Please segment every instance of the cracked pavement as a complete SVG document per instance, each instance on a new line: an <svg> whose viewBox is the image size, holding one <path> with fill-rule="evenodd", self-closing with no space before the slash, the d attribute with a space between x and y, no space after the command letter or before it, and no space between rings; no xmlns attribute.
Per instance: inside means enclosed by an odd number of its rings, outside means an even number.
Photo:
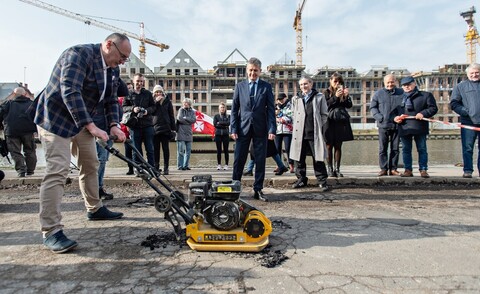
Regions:
<svg viewBox="0 0 480 294"><path fill-rule="evenodd" d="M72 253L55 255L42 246L38 218L38 185L10 185L0 187L0 293L400 293L480 293L480 187L461 188L457 186L439 185L416 187L359 187L337 188L328 193L319 193L314 187L300 190L265 188L271 202L266 203L253 200L251 190L246 187L241 196L262 211L273 221L274 229L270 237L269 252L281 252L287 259L277 266L269 268L262 265L262 253L195 252L186 245L170 244L153 249L139 245L150 235L174 232L171 226L147 201L136 201L155 195L154 191L143 184L106 187L115 195L114 200L104 202L110 209L125 213L124 219L113 221L88 221L81 196L76 185L68 185L62 206L66 234L80 244Z"/></svg>

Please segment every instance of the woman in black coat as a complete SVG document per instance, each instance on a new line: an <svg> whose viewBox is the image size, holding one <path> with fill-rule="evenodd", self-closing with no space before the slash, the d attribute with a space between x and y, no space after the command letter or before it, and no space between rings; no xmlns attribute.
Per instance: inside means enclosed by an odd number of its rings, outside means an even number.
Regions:
<svg viewBox="0 0 480 294"><path fill-rule="evenodd" d="M345 110L353 106L347 87L345 89L343 77L338 73L333 73L330 79L330 86L324 93L327 103L329 114L325 130L325 138L327 150L327 156L328 172L330 177L343 177L343 175L340 171L340 166L342 151L341 152L342 142L354 140L352 129L350 123L348 112ZM333 116L333 113L340 110L348 115L341 118ZM335 170L333 164L333 157L335 160Z"/></svg>
<svg viewBox="0 0 480 294"><path fill-rule="evenodd" d="M164 164L163 175L169 175L169 156L170 158L169 144L170 140L175 137L175 132L176 128L175 123L175 117L173 111L173 105L169 97L165 93L162 87L158 85L156 85L153 90L153 95L155 103L155 111L152 116L153 117L154 139L154 156L155 168L160 171L160 151L163 147L163 154Z"/></svg>

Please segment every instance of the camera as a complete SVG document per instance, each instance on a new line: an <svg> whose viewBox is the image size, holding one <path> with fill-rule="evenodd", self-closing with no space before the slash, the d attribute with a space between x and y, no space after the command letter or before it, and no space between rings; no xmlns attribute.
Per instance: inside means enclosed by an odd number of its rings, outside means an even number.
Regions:
<svg viewBox="0 0 480 294"><path fill-rule="evenodd" d="M142 107L139 107L139 112L137 113L137 117L140 118L142 118L146 113L146 109Z"/></svg>

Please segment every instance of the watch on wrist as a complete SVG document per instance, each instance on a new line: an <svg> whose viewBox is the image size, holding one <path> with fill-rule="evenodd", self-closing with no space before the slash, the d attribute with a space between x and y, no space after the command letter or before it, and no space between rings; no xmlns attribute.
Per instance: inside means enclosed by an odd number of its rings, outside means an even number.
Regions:
<svg viewBox="0 0 480 294"><path fill-rule="evenodd" d="M119 123L114 124L110 125L110 130L112 127L116 127L120 129L121 129L121 127Z"/></svg>

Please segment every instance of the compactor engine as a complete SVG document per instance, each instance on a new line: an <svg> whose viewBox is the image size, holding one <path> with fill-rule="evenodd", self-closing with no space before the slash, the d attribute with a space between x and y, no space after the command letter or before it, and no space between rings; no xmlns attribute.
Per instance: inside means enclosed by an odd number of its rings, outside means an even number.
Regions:
<svg viewBox="0 0 480 294"><path fill-rule="evenodd" d="M272 230L271 221L260 211L246 202L240 199L241 187L240 181L233 180L219 181L213 181L211 176L208 175L204 176L194 176L189 186L189 190L188 201L195 214L195 222L186 226L186 234L188 238L187 243L192 249L203 251L247 251L256 252L262 250L268 243L268 237Z"/></svg>

